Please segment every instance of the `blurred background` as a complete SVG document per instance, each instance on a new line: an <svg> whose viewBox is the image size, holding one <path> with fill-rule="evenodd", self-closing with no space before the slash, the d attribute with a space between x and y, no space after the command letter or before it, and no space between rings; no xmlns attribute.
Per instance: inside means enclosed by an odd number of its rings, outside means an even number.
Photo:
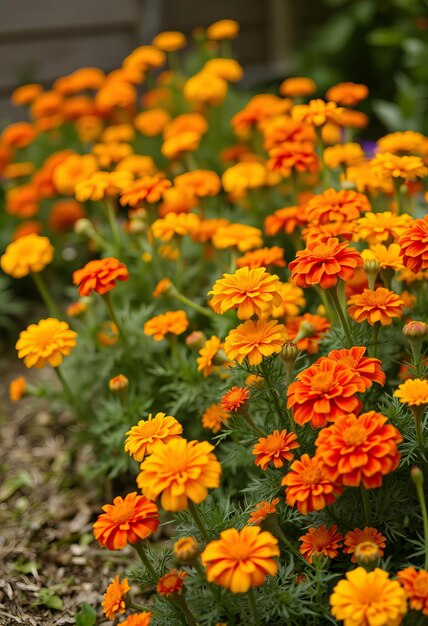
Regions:
<svg viewBox="0 0 428 626"><path fill-rule="evenodd" d="M370 112L375 124L386 130L417 129L426 133L428 128L428 0L218 0L211 2L196 0L45 0L0 0L0 50L2 70L0 74L0 121L18 120L23 114L9 104L10 93L18 86L27 82L40 82L47 88L57 77L86 66L98 67L108 71L119 66L123 58L139 45L150 42L157 33L164 30L182 30L188 37L196 25L204 27L219 19L232 17L241 23L241 32L233 51L246 70L245 85L262 90L290 75L304 75L315 79L322 97L326 88L339 81L363 82L371 88Z"/></svg>

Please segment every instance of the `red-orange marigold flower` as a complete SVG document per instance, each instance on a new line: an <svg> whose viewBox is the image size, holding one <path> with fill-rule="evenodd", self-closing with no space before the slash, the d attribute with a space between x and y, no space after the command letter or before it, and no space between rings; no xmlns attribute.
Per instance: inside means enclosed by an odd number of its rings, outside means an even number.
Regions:
<svg viewBox="0 0 428 626"><path fill-rule="evenodd" d="M428 214L422 219L418 219L412 222L408 229L404 231L399 240L400 249L400 253L403 258L403 264L415 274L422 270L428 269Z"/></svg>
<svg viewBox="0 0 428 626"><path fill-rule="evenodd" d="M240 410L242 406L246 403L250 396L248 387L240 387L234 386L223 395L221 399L221 405L224 410L230 412L236 412Z"/></svg>
<svg viewBox="0 0 428 626"><path fill-rule="evenodd" d="M319 162L318 157L315 152L313 144L309 142L284 142L275 146L269 150L269 159L266 164L267 168L282 175L284 177L289 177L293 169L298 172L316 172L319 168Z"/></svg>
<svg viewBox="0 0 428 626"><path fill-rule="evenodd" d="M265 501L260 502L255 505L255 509L251 513L248 521L248 525L260 525L268 516L276 513L276 506L279 502L279 498L274 498L271 502Z"/></svg>
<svg viewBox="0 0 428 626"><path fill-rule="evenodd" d="M400 456L397 446L402 440L402 435L393 425L387 423L387 417L374 411L369 411L358 416L351 414L338 417L332 425L321 430L315 443L318 455L322 457L326 473L332 481L351 487L358 487L362 484L367 489L381 487L384 476L395 470L399 463Z"/></svg>
<svg viewBox="0 0 428 626"><path fill-rule="evenodd" d="M346 281L352 278L357 267L363 266L363 260L359 252L353 248L349 246L347 242L342 243L336 238L331 238L326 242L313 241L308 243L305 249L297 252L296 257L289 265L292 277L299 287L307 287L315 285L322 287L324 289L335 287L339 278Z"/></svg>
<svg viewBox="0 0 428 626"><path fill-rule="evenodd" d="M116 550L125 547L127 543L133 544L137 542L141 539L145 539L157 529L159 522L159 514L158 509L155 503L151 502L145 497L141 495L137 495L137 492L132 492L123 498L119 496L114 499L112 504L108 504L102 507L104 513L100 515L93 526L95 538L98 540L100 546L105 546L111 550Z"/></svg>
<svg viewBox="0 0 428 626"><path fill-rule="evenodd" d="M157 587L157 591L160 595L168 597L174 594L180 595L182 592L184 583L184 579L188 576L188 573L184 571L178 571L174 568L172 571L167 573L158 580Z"/></svg>
<svg viewBox="0 0 428 626"><path fill-rule="evenodd" d="M364 356L366 352L367 348L363 346L355 346L350 349L333 350L328 354L328 358L345 364L360 376L367 389L375 382L383 386L386 378L385 374L381 368L381 361L375 358Z"/></svg>
<svg viewBox="0 0 428 626"><path fill-rule="evenodd" d="M371 211L371 206L367 198L364 194L349 190L342 189L338 191L331 188L326 190L322 194L316 195L310 199L306 206L306 215L309 222L314 222L322 224L326 224L333 221L348 222L359 218L362 212Z"/></svg>
<svg viewBox="0 0 428 626"><path fill-rule="evenodd" d="M405 592L406 596L409 601L410 608L417 611L421 611L423 614L428 616L428 573L425 569L417 570L412 566L398 572L397 577Z"/></svg>
<svg viewBox="0 0 428 626"><path fill-rule="evenodd" d="M374 290L369 289L365 289L362 293L351 296L348 301L348 313L356 322L360 323L366 321L372 326L378 322L383 326L392 324L392 318L399 318L403 315L404 304L403 300L395 293L383 287L379 287Z"/></svg>
<svg viewBox="0 0 428 626"><path fill-rule="evenodd" d="M124 621L122 622L120 626L150 626L152 613L148 611L143 611L145 612L132 614Z"/></svg>
<svg viewBox="0 0 428 626"><path fill-rule="evenodd" d="M363 529L356 528L345 535L343 552L346 554L351 554L351 560L353 563L357 563L354 553L357 546L361 543L369 541L377 545L379 549L379 556L383 556L386 545L386 539L376 528L370 527L366 527Z"/></svg>
<svg viewBox="0 0 428 626"><path fill-rule="evenodd" d="M309 528L307 533L298 538L302 543L299 548L299 551L306 560L311 564L313 560L313 556L321 555L332 559L338 556L339 550L342 546L343 535L338 530L337 526L333 525L327 529L326 525L322 525L316 528L314 527Z"/></svg>
<svg viewBox="0 0 428 626"><path fill-rule="evenodd" d="M310 422L314 428L324 427L328 421L334 421L341 416L360 410L361 403L355 394L365 391L366 387L358 374L345 364L327 358L323 358L297 375L297 380L290 384L288 388L288 397L287 408L293 408L293 418L300 425Z"/></svg>
<svg viewBox="0 0 428 626"><path fill-rule="evenodd" d="M108 586L102 602L103 612L109 620L113 621L117 615L125 612L126 605L125 604L125 597L130 588L128 582L128 578L124 578L120 583L119 576L116 576Z"/></svg>
<svg viewBox="0 0 428 626"><path fill-rule="evenodd" d="M88 296L94 291L99 294L103 295L115 287L117 280L126 281L129 279L129 273L126 266L117 259L113 257L109 257L103 259L90 261L82 269L76 270L73 274L73 283L78 286L78 292L80 296Z"/></svg>
<svg viewBox="0 0 428 626"><path fill-rule="evenodd" d="M164 192L172 186L172 183L161 174L158 174L153 176L145 176L129 185L122 193L120 199L120 204L135 207L144 202L155 203L159 201L163 196Z"/></svg>
<svg viewBox="0 0 428 626"><path fill-rule="evenodd" d="M265 229L266 235L272 236L278 234L281 230L288 234L292 234L296 228L306 225L307 221L303 207L299 206L291 206L279 209L265 219Z"/></svg>
<svg viewBox="0 0 428 626"><path fill-rule="evenodd" d="M259 438L258 443L253 446L252 454L257 455L255 464L265 471L271 462L275 468L283 467L285 461L289 461L293 458L293 454L292 450L300 447L296 434L292 432L288 433L286 430L279 431L275 429L272 434Z"/></svg>
<svg viewBox="0 0 428 626"><path fill-rule="evenodd" d="M286 486L286 502L291 506L297 506L300 513L307 514L313 511L320 510L334 502L337 496L341 494L341 488L330 481L321 460L317 456L310 458L308 454L303 454L300 460L295 460L292 464L290 470L282 479L281 484Z"/></svg>

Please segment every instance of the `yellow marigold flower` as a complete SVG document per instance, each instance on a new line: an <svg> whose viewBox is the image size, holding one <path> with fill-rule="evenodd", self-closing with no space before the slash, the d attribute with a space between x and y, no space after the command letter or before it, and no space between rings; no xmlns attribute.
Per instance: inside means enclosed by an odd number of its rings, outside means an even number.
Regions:
<svg viewBox="0 0 428 626"><path fill-rule="evenodd" d="M222 19L211 24L207 29L206 34L208 39L215 40L234 39L238 36L240 27L239 23L235 20L229 19Z"/></svg>
<svg viewBox="0 0 428 626"><path fill-rule="evenodd" d="M174 543L173 549L174 555L177 560L184 562L190 562L194 560L199 553L200 549L200 545L194 537L188 536L190 537L183 537L178 540Z"/></svg>
<svg viewBox="0 0 428 626"><path fill-rule="evenodd" d="M257 162L241 162L225 170L222 176L222 183L226 192L231 193L236 197L239 197L243 195L250 189L254 189L262 186L266 184L267 172L264 164Z"/></svg>
<svg viewBox="0 0 428 626"><path fill-rule="evenodd" d="M382 137L377 141L378 151L382 153L388 152L389 153L407 153L426 154L426 137L418 132L412 131L408 131L391 133Z"/></svg>
<svg viewBox="0 0 428 626"><path fill-rule="evenodd" d="M186 38L183 33L176 31L164 31L155 36L152 43L155 47L165 52L173 52L178 50L184 47L187 43Z"/></svg>
<svg viewBox="0 0 428 626"><path fill-rule="evenodd" d="M260 320L255 321L249 320L230 332L225 341L225 353L231 361L236 360L241 364L246 357L250 365L257 365L261 363L264 357L280 352L283 345L288 337L286 329L284 325L278 323L274 320L270 321Z"/></svg>
<svg viewBox="0 0 428 626"><path fill-rule="evenodd" d="M208 293L214 295L209 304L215 312L221 314L230 309L237 309L238 319L248 319L254 315L261 317L262 313L273 305L279 306L281 301L280 292L281 284L277 275L270 275L264 267L253 269L244 267L239 269L233 274L225 274L213 284L213 289Z"/></svg>
<svg viewBox="0 0 428 626"><path fill-rule="evenodd" d="M279 92L282 96L291 97L307 96L313 94L316 90L316 84L311 78L303 77L293 77L284 80L279 87Z"/></svg>
<svg viewBox="0 0 428 626"><path fill-rule="evenodd" d="M172 120L165 126L163 134L164 138L168 139L186 132L193 132L202 135L206 133L208 129L208 123L205 117L200 113L195 112L193 113L186 113L179 115Z"/></svg>
<svg viewBox="0 0 428 626"><path fill-rule="evenodd" d="M274 318L293 317L297 316L301 308L303 308L306 302L304 296L304 291L292 281L286 283L282 283L279 292L281 299L280 303L277 305L273 305L269 311L269 315Z"/></svg>
<svg viewBox="0 0 428 626"><path fill-rule="evenodd" d="M367 250L363 250L361 254L364 260L369 258L373 258L377 260L381 269L390 268L394 270L402 270L404 267L401 255L400 254L400 247L398 243L391 243L388 247L382 244L374 244Z"/></svg>
<svg viewBox="0 0 428 626"><path fill-rule="evenodd" d="M243 68L235 59L215 58L207 61L204 66L203 71L211 72L212 74L229 82L237 82L241 80L243 76Z"/></svg>
<svg viewBox="0 0 428 626"><path fill-rule="evenodd" d="M135 132L131 124L119 124L107 127L103 131L101 135L102 142L108 143L113 142L113 143L122 142L129 142L133 140L135 136Z"/></svg>
<svg viewBox="0 0 428 626"><path fill-rule="evenodd" d="M227 82L223 79L207 71L202 70L186 81L183 88L183 93L186 100L199 104L204 104L214 106L220 104L226 96L228 88Z"/></svg>
<svg viewBox="0 0 428 626"><path fill-rule="evenodd" d="M66 322L53 318L41 319L37 324L32 324L25 330L20 333L19 338L15 346L18 352L18 357L24 359L24 363L27 368L43 368L49 363L52 367L56 367L60 365L63 359L63 356L67 356L76 345L76 341L77 333L71 330Z"/></svg>
<svg viewBox="0 0 428 626"><path fill-rule="evenodd" d="M134 120L134 124L137 130L142 134L146 136L153 137L161 134L163 130L170 120L171 117L168 111L162 108L156 108L139 113Z"/></svg>
<svg viewBox="0 0 428 626"><path fill-rule="evenodd" d="M277 246L267 247L254 251L247 252L245 255L237 259L236 262L237 267L241 268L246 267L253 269L270 266L285 267L286 263L284 259L284 249Z"/></svg>
<svg viewBox="0 0 428 626"><path fill-rule="evenodd" d="M224 423L230 418L230 414L222 408L221 402L210 406L206 408L202 416L202 427L209 429L214 433L219 432L223 426Z"/></svg>
<svg viewBox="0 0 428 626"><path fill-rule="evenodd" d="M425 165L421 157L417 156L401 156L391 153L386 152L384 153L379 153L370 161L373 172L383 178L401 178L406 180L425 177L428 173L428 169Z"/></svg>
<svg viewBox="0 0 428 626"><path fill-rule="evenodd" d="M154 317L147 321L144 325L144 333L148 335L152 335L155 341L161 341L169 333L179 335L183 333L188 327L189 321L184 310L178 310L164 313Z"/></svg>
<svg viewBox="0 0 428 626"><path fill-rule="evenodd" d="M198 149L201 139L201 135L192 131L188 131L165 140L161 148L161 152L167 159L176 159L181 157L184 152L192 152Z"/></svg>
<svg viewBox="0 0 428 626"><path fill-rule="evenodd" d="M212 242L215 248L220 249L224 249L236 246L240 252L245 252L252 249L261 247L263 245L262 232L260 229L244 224L237 223L235 224L229 224L226 226L218 228L212 237Z"/></svg>
<svg viewBox="0 0 428 626"><path fill-rule="evenodd" d="M324 161L327 166L333 169L343 166L351 166L361 162L364 157L364 152L359 143L345 143L343 144L339 144L329 147L324 150Z"/></svg>
<svg viewBox="0 0 428 626"><path fill-rule="evenodd" d="M178 214L174 213L168 213L164 218L156 220L151 227L154 237L164 242L168 242L175 236L179 236L192 235L198 228L200 223L200 219L195 213L182 213Z"/></svg>
<svg viewBox="0 0 428 626"><path fill-rule="evenodd" d="M264 531L258 526L248 526L240 530L232 528L221 532L219 540L213 541L207 545L201 556L202 563L206 568L208 582L213 582L235 593L245 593L251 588L263 585L267 575L274 576L278 570L278 565L273 557L279 556L280 552L278 545L278 541L270 532Z"/></svg>
<svg viewBox="0 0 428 626"><path fill-rule="evenodd" d="M367 85L350 82L342 82L329 88L325 95L327 99L341 105L350 106L354 106L368 97L368 89Z"/></svg>
<svg viewBox="0 0 428 626"><path fill-rule="evenodd" d="M137 484L147 498L154 501L160 495L162 507L166 510L173 511L179 511L187 508L189 499L197 505L208 496L208 489L218 487L220 482L221 466L213 453L214 447L207 442L187 441L181 438L176 438L163 445L155 446L151 455L143 461L140 473L137 478Z"/></svg>
<svg viewBox="0 0 428 626"><path fill-rule="evenodd" d="M411 379L407 380L398 387L393 394L404 404L411 406L419 406L428 404L428 380L417 378L419 379Z"/></svg>
<svg viewBox="0 0 428 626"><path fill-rule="evenodd" d="M21 237L8 245L5 252L0 259L0 264L3 271L7 274L15 278L21 278L26 276L31 273L41 272L52 261L54 253L54 249L47 237L33 233L28 235Z"/></svg>
<svg viewBox="0 0 428 626"><path fill-rule="evenodd" d="M368 212L358 220L357 225L358 227L356 240L363 240L371 244L381 243L391 238L397 240L413 222L412 218L409 214L397 215L387 212L377 213Z"/></svg>
<svg viewBox="0 0 428 626"><path fill-rule="evenodd" d="M75 188L75 195L77 200L84 202L88 200L97 201L102 199L107 196L117 196L133 182L133 175L127 171L118 171L108 172L100 171L94 173L89 179L76 183Z"/></svg>
<svg viewBox="0 0 428 626"><path fill-rule="evenodd" d="M25 395L26 387L26 379L21 376L12 380L9 385L9 397L12 402L18 401Z"/></svg>
<svg viewBox="0 0 428 626"><path fill-rule="evenodd" d="M158 249L158 252L161 257L171 261L177 260L179 258L180 254L179 249L176 247L172 245L164 244L165 245L160 245Z"/></svg>
<svg viewBox="0 0 428 626"><path fill-rule="evenodd" d="M403 315L404 302L397 294L383 287L379 287L374 290L366 289L361 293L350 296L348 303L348 314L358 323L366 321L372 326L379 321L382 326L391 324L393 318L399 318Z"/></svg>
<svg viewBox="0 0 428 626"><path fill-rule="evenodd" d="M206 340L199 352L199 356L196 360L198 365L198 371L202 371L205 377L212 373L216 365L220 365L223 361L223 358L216 364L216 358L223 347L223 344L219 338L213 335L210 339Z"/></svg>
<svg viewBox="0 0 428 626"><path fill-rule="evenodd" d="M327 122L332 122L340 125L342 109L333 102L326 102L320 99L314 99L307 104L295 105L291 110L291 115L293 119L307 123L317 127L323 125Z"/></svg>
<svg viewBox="0 0 428 626"><path fill-rule="evenodd" d="M124 158L132 154L134 151L131 145L127 143L110 142L108 143L100 143L93 146L92 153L96 155L101 166L101 167L108 168L114 163L121 161Z"/></svg>
<svg viewBox="0 0 428 626"><path fill-rule="evenodd" d="M172 182L165 178L163 174L157 174L153 176L145 176L129 185L122 193L120 199L120 204L123 206L128 205L132 207L136 207L144 202L153 203L159 202L166 190L172 186Z"/></svg>
<svg viewBox="0 0 428 626"><path fill-rule="evenodd" d="M125 442L125 451L137 461L141 462L146 455L150 455L153 451L155 445L159 442L165 444L171 440L181 436L183 429L177 420L173 417L160 412L153 417L150 413L147 420L141 420L126 433L128 436Z"/></svg>
<svg viewBox="0 0 428 626"><path fill-rule="evenodd" d="M156 166L154 161L151 157L143 155L131 155L126 157L122 160L116 165L116 171L128 171L132 174L137 177L143 177L149 175L153 175L156 170Z"/></svg>
<svg viewBox="0 0 428 626"><path fill-rule="evenodd" d="M214 172L210 170L194 170L177 176L174 180L174 184L177 189L185 190L189 195L198 197L215 196L221 190L221 182L219 176Z"/></svg>
<svg viewBox="0 0 428 626"><path fill-rule="evenodd" d="M130 591L130 587L128 583L128 578L125 578L120 582L119 576L116 576L109 585L104 595L104 599L102 603L103 612L109 620L113 621L117 615L125 612L126 605L125 604L125 597L128 591Z"/></svg>
<svg viewBox="0 0 428 626"><path fill-rule="evenodd" d="M363 567L359 567L346 574L346 578L339 581L333 590L330 600L332 616L339 620L343 620L344 626L394 626L399 626L407 610L407 606L405 592L397 581L389 580L389 573L378 568L371 572L367 572Z"/></svg>
<svg viewBox="0 0 428 626"><path fill-rule="evenodd" d="M229 220L222 218L213 218L209 219L202 219L196 232L192 233L192 238L196 241L204 243L212 239L215 234L219 229L224 227L229 224Z"/></svg>
<svg viewBox="0 0 428 626"><path fill-rule="evenodd" d="M68 157L55 168L52 175L52 180L55 188L60 194L70 196L74 195L75 184L82 180L86 180L94 173L98 170L98 163L95 155L87 154L82 156L76 154Z"/></svg>

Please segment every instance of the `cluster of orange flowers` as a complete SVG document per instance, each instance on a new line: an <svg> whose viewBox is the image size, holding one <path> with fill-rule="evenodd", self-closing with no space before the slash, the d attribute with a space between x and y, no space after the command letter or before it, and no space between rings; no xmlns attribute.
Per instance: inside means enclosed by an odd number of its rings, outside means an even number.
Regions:
<svg viewBox="0 0 428 626"><path fill-rule="evenodd" d="M47 92L37 83L17 88L12 97L14 104L28 106L31 121L10 124L0 135L0 174L4 180L10 239L0 261L3 272L17 280L31 276L50 314L21 332L15 348L27 368L51 366L78 416L81 407L63 370L63 358L89 348L76 338L92 302L99 319L93 350L120 355L121 373L112 371L105 392L116 394L123 406L139 386L131 359L140 344L200 388L197 420L156 411L129 424L124 449L139 465L136 491L115 497L93 525L99 545L115 551L131 544L136 550L159 596L175 606L189 625L198 623L185 596L197 578L189 575L193 567L209 591L214 583L234 593L247 593L254 621L258 622L256 589L278 573L290 549L296 556L296 579L315 568L328 569L330 560L350 554L346 576L335 585L329 600L333 617L349 626L400 625L408 608L428 614L428 574L419 561L390 577L388 561L379 562L392 543L379 518L371 527L371 506L386 481L411 479L402 461L402 442L414 447L412 460L425 463L424 412L428 404L427 368L422 351L428 325L411 317L427 311L428 221L424 180L428 173L428 138L414 131L389 133L378 140L372 155L355 138L370 120L357 106L369 96L367 86L350 82L333 85L321 100L313 79L293 76L279 84L278 94L254 94L237 113L233 83L240 81L244 70L228 53L240 27L234 20L222 20L195 34L199 46L190 66L199 68L190 77L183 72L181 55L188 42L181 32L166 32L130 53L120 68L108 74L86 67L58 79ZM218 533L207 527L202 503L227 480L228 462L220 450L227 437L272 497L254 505L246 522L225 523ZM182 521L187 511L197 537L180 534L173 547L174 560L157 568L146 549L148 539L160 532L160 515ZM77 242L87 248L67 278L79 296L63 315L45 277ZM102 609L110 621L134 606L129 579L116 577L106 591ZM407 420L404 428L375 402L385 385ZM395 374L389 349L402 329L410 346ZM38 168L31 160L31 145L41 140L54 148ZM21 376L10 384L12 401L35 392ZM130 614L122 625L148 626L156 610ZM138 306L148 311L138 329L130 329L129 310ZM352 519L336 519L334 505L353 501ZM72 130L82 148L72 150L61 142ZM191 439L200 425L214 441ZM240 511L243 497L233 492L226 494ZM284 510L295 533L280 528ZM317 518L319 510L337 521L331 525ZM404 381L395 390L396 374ZM217 619L227 617L220 605Z"/></svg>

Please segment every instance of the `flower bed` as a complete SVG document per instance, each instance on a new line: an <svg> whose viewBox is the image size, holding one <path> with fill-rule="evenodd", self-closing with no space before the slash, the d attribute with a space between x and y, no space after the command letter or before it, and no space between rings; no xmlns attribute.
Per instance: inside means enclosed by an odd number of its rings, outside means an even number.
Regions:
<svg viewBox="0 0 428 626"><path fill-rule="evenodd" d="M248 94L233 87L242 77L242 68L230 55L230 45L240 27L226 19L195 35L192 51L178 55L187 42L181 33L163 33L130 54L119 69L107 75L88 67L56 80L50 92L33 83L15 90L12 101L28 106L32 121L9 125L1 135L0 152L5 188L4 229L10 240L1 259L2 270L15 280L33 281L46 307L46 316L21 331L15 347L26 368L52 368L59 385L28 385L24 376L12 381L11 400L34 394L71 406L76 416L75 441L91 443L93 458L86 472L95 481L136 476L135 488L112 499L93 525L100 546L113 551L132 544L141 559L141 567L118 574L106 591L102 609L110 621L123 614L127 626L154 624L306 624L343 623L347 626L411 625L428 612L428 523L423 484L427 466L424 413L428 400L427 362L423 344L428 333L427 316L428 224L423 184L427 174L428 138L412 130L382 136L370 155L357 140L369 120L357 107L368 95L365 86L346 82L328 89L327 100L310 98L317 86L308 78L285 79L277 93ZM162 522L172 522L174 539L158 543ZM140 597L131 596L131 584L137 584Z"/></svg>

